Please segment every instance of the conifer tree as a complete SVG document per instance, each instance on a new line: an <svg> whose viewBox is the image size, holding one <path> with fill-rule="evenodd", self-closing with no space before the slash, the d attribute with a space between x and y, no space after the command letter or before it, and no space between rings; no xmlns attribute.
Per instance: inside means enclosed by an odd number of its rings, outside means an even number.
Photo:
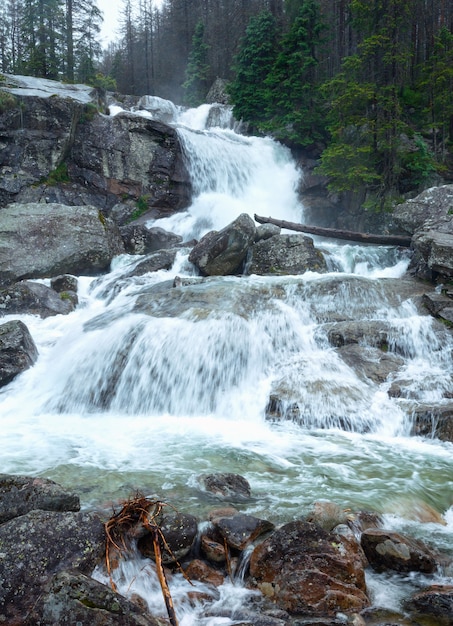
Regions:
<svg viewBox="0 0 453 626"><path fill-rule="evenodd" d="M235 77L231 83L229 91L234 108L234 114L237 120L242 119L258 127L267 120L266 105L268 98L268 88L265 81L277 57L277 27L274 16L268 10L251 18L234 64Z"/></svg>
<svg viewBox="0 0 453 626"><path fill-rule="evenodd" d="M186 72L186 80L183 86L185 93L185 103L190 106L195 107L203 103L205 99L209 86L210 67L208 63L208 53L209 47L204 40L204 34L205 30L204 23L200 20L196 25L194 34L192 40L192 48L189 57Z"/></svg>

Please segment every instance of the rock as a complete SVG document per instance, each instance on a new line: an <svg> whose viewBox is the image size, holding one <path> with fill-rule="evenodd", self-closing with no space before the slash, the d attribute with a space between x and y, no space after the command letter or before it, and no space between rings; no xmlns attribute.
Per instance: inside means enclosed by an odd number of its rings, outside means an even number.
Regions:
<svg viewBox="0 0 453 626"><path fill-rule="evenodd" d="M337 525L345 523L348 519L348 515L345 510L334 502L326 501L316 501L311 506L306 515L306 520L317 524L327 531L333 530Z"/></svg>
<svg viewBox="0 0 453 626"><path fill-rule="evenodd" d="M160 540L160 545L163 564L167 565L181 560L190 553L198 532L198 526L196 518L192 515L173 512L171 513L165 512L159 524L160 531L165 541ZM138 545L139 550L144 556L155 559L153 539L150 533L139 540Z"/></svg>
<svg viewBox="0 0 453 626"><path fill-rule="evenodd" d="M357 376L365 381L370 380L375 383L379 384L388 380L389 375L398 371L404 364L404 359L397 355L376 348L360 345L356 342L339 347L339 353L343 361L356 372ZM339 333L332 332L329 337L332 341L339 342L344 341L347 334L342 337ZM352 338L351 334L348 338ZM381 345L385 346L385 342Z"/></svg>
<svg viewBox="0 0 453 626"><path fill-rule="evenodd" d="M84 574L64 571L55 575L45 589L24 622L24 626L54 626L62 624L77 624L93 626L159 626L159 622L152 617L143 607L123 597L110 588Z"/></svg>
<svg viewBox="0 0 453 626"><path fill-rule="evenodd" d="M432 585L414 594L410 600L406 603L406 607L417 612L417 614L435 616L439 620L435 623L439 626L451 626L453 623L453 585Z"/></svg>
<svg viewBox="0 0 453 626"><path fill-rule="evenodd" d="M21 622L42 595L44 586L56 572L65 569L75 569L89 575L104 553L105 546L104 525L97 515L90 513L32 511L8 521L0 525L0 578L2 582L0 589L0 614L8 619L10 624Z"/></svg>
<svg viewBox="0 0 453 626"><path fill-rule="evenodd" d="M75 293L75 302L71 294L73 292L64 292L60 295L52 289L43 284L30 281L23 281L7 287L0 290L0 316L15 314L31 314L38 315L43 318L60 314L66 315L74 310L77 297Z"/></svg>
<svg viewBox="0 0 453 626"><path fill-rule="evenodd" d="M241 267L246 257L249 248L253 243L255 235L255 225L251 217L247 214L241 214L236 220L220 231L212 231L206 234L192 250L189 256L189 261L195 265L203 275L227 275L241 272Z"/></svg>
<svg viewBox="0 0 453 626"><path fill-rule="evenodd" d="M173 265L176 257L177 251L176 249L162 249L149 254L130 271L127 271L123 276L123 278L129 278L133 276L141 276L149 272L155 272L162 269L170 269Z"/></svg>
<svg viewBox="0 0 453 626"><path fill-rule="evenodd" d="M425 190L417 197L397 206L393 215L395 222L404 230L412 236L413 257L409 269L420 278L431 281L449 279L453 276L453 216L453 185L444 185Z"/></svg>
<svg viewBox="0 0 453 626"><path fill-rule="evenodd" d="M449 212L453 210L453 185L444 185L439 187L433 187L425 190L416 197L396 206L393 212L393 218L397 226L405 233L412 235L424 225L429 220L432 224L452 214Z"/></svg>
<svg viewBox="0 0 453 626"><path fill-rule="evenodd" d="M0 237L0 284L7 285L26 278L44 278L62 274L96 274L107 270L113 257L124 252L123 244L117 227L97 209L91 206L72 207L56 204L33 203L9 205L1 210Z"/></svg>
<svg viewBox="0 0 453 626"><path fill-rule="evenodd" d="M78 125L69 157L68 170L70 178L77 183L87 186L99 195L106 197L112 206L127 197L137 202L141 211L143 205L149 209L154 209L154 217L162 217L188 207L192 191L188 173L184 164L178 135L175 129L158 121L124 112L111 117L97 115L86 123Z"/></svg>
<svg viewBox="0 0 453 626"><path fill-rule="evenodd" d="M277 235L257 242L251 249L251 258L247 263L247 274L269 275L277 275L302 274L307 271L326 272L327 268L326 262L322 253L314 247L312 238L299 234Z"/></svg>
<svg viewBox="0 0 453 626"><path fill-rule="evenodd" d="M359 344L366 343L381 349L387 350L389 343L389 337L393 329L391 323L369 320L362 320L358 321L351 321L337 322L327 329L327 337L330 344L334 347L340 347L353 344Z"/></svg>
<svg viewBox="0 0 453 626"><path fill-rule="evenodd" d="M423 543L410 537L406 537L395 532L382 529L367 529L362 533L361 540L361 545L371 566L377 571L385 571L389 569L400 572L407 572L416 571L426 573L433 573L436 569L436 561L433 554Z"/></svg>
<svg viewBox="0 0 453 626"><path fill-rule="evenodd" d="M414 250L414 255L410 267L418 277L423 279L434 280L438 278L450 280L453 275L453 234L451 234L453 227L453 216L451 216L448 228L449 232L441 232L433 228L427 229L423 228L415 233L412 239L412 246Z"/></svg>
<svg viewBox="0 0 453 626"><path fill-rule="evenodd" d="M218 103L228 105L230 100L229 95L227 89L228 81L224 79L217 77L216 79L210 88L206 97L206 102L209 104Z"/></svg>
<svg viewBox="0 0 453 626"><path fill-rule="evenodd" d="M281 228L273 224L267 223L265 224L261 224L256 228L255 243L262 240L266 240L281 233Z"/></svg>
<svg viewBox="0 0 453 626"><path fill-rule="evenodd" d="M15 476L3 474L0 478L0 524L34 510L66 512L80 510L80 501L78 496L65 490L58 484L48 479L23 476Z"/></svg>
<svg viewBox="0 0 453 626"><path fill-rule="evenodd" d="M155 227L149 229L143 224L130 224L120 227L121 236L122 236L126 252L130 254L142 255L151 253L160 250L174 247L182 242L182 237L173 233L168 232L161 228Z"/></svg>
<svg viewBox="0 0 453 626"><path fill-rule="evenodd" d="M250 485L246 479L238 474L228 473L219 473L215 474L201 475L199 478L206 490L217 497L224 499L246 499L251 497L251 489Z"/></svg>
<svg viewBox="0 0 453 626"><path fill-rule="evenodd" d="M185 570L185 574L190 580L194 580L209 584L218 587L224 583L224 576L220 571L215 569L199 559L196 559L191 562Z"/></svg>
<svg viewBox="0 0 453 626"><path fill-rule="evenodd" d="M70 292L77 293L78 289L78 281L76 277L67 274L65 275L61 275L51 279L51 288L58 293Z"/></svg>
<svg viewBox="0 0 453 626"><path fill-rule="evenodd" d="M146 205L158 215L168 214L188 206L191 195L191 183L183 161L178 135L175 129L155 120L123 112L113 117L97 113L103 105L99 100L99 93L90 87L80 85L74 86L32 77L8 76L8 84L1 87L18 96L16 105L0 113L0 132L2 136L2 148L0 152L0 207L12 202L55 202L68 205L93 205L107 212L115 205L129 199L135 204ZM35 80L33 89L23 86Z"/></svg>
<svg viewBox="0 0 453 626"><path fill-rule="evenodd" d="M297 521L285 525L274 533L254 549L250 562L250 573L252 580L262 592L280 607L292 614L300 614L306 616L334 617L338 612L354 613L369 605L365 590L365 580L362 562L355 554L350 554L346 544L341 536L334 533L329 533L311 522Z"/></svg>
<svg viewBox="0 0 453 626"><path fill-rule="evenodd" d="M36 362L38 355L38 351L34 342L25 324L18 320L13 320L0 325L0 388L13 380L16 376L29 368Z"/></svg>
<svg viewBox="0 0 453 626"><path fill-rule="evenodd" d="M258 537L264 533L274 529L274 525L270 522L250 515L239 514L234 516L221 518L216 521L215 525L226 542L232 548L242 551Z"/></svg>
<svg viewBox="0 0 453 626"><path fill-rule="evenodd" d="M174 103L170 101L157 96L145 95L138 100L136 107L139 110L144 110L150 113L153 119L157 120L166 124L174 123L177 121L178 111Z"/></svg>
<svg viewBox="0 0 453 626"><path fill-rule="evenodd" d="M434 523L446 526L446 521L439 512L426 502L413 496L402 496L396 499L393 499L383 505L383 511L390 514L397 515L406 519L417 521L421 523Z"/></svg>
<svg viewBox="0 0 453 626"><path fill-rule="evenodd" d="M434 437L443 441L453 442L453 402L434 404L424 404L417 402L411 411L412 419L412 424L411 435L429 437Z"/></svg>
<svg viewBox="0 0 453 626"><path fill-rule="evenodd" d="M213 539L206 534L202 534L200 540L200 548L201 552L205 555L206 559L212 562L217 563L224 563L227 557L225 547L222 543Z"/></svg>

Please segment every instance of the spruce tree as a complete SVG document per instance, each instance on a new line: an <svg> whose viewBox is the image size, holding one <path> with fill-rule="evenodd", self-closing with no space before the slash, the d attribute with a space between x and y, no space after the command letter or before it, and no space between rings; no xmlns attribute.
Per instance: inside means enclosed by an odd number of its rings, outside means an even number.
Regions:
<svg viewBox="0 0 453 626"><path fill-rule="evenodd" d="M251 18L234 64L235 76L229 87L229 92L234 106L233 111L236 119L248 122L257 128L267 120L266 106L268 99L268 88L265 81L277 57L277 28L274 16L268 10Z"/></svg>
<svg viewBox="0 0 453 626"><path fill-rule="evenodd" d="M186 80L183 85L185 92L184 101L189 106L196 107L204 102L209 87L210 67L207 60L208 56L209 47L204 40L204 23L200 20L196 25L194 34L192 40L192 48L189 57L186 72Z"/></svg>

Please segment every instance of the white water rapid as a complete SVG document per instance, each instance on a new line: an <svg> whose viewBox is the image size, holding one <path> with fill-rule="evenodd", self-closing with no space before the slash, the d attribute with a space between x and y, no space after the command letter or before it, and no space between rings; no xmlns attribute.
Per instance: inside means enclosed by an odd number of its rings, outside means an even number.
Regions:
<svg viewBox="0 0 453 626"><path fill-rule="evenodd" d="M254 498L240 505L241 510L279 524L302 517L315 500L328 499L352 510L369 509L384 514L386 525L423 539L440 550L453 554L453 445L430 437L411 437L414 407L453 398L451 334L437 327L430 316L421 313L403 277L408 261L400 251L317 240L316 245L328 254L331 273L283 277L226 277L196 285L184 308L161 283L196 273L187 260L189 249L182 249L172 269L138 277L126 277L137 259L125 255L115 260L108 276L79 279L79 306L71 315L45 318L22 316L40 350L37 364L1 390L0 472L44 476L80 494L83 507L116 505L138 491L156 495L183 511L202 518L217 503L201 490L197 476L213 472L238 472L250 482ZM303 210L295 193L300 173L287 150L269 139L241 136L228 127L205 129L210 107L182 113L176 121L196 194L188 211L153 223L188 240L228 224L243 211L294 221L303 221ZM152 564L144 560L127 562L116 574L118 587L125 595L140 594L154 613L166 614ZM420 584L420 577L369 575L368 583L374 604L399 610L403 598ZM229 617L204 617L203 608L187 602L188 583L176 574L170 585L181 626L231 624ZM334 348L329 334L336 325L349 322L373 328L373 334L361 333L359 341L371 369L365 374L349 352ZM221 586L210 615L245 605L253 594L238 582ZM426 504L445 518L445 525L420 522L416 511ZM281 397L280 415L266 420L266 408L273 393ZM378 367L382 355L395 366L385 376ZM443 572L429 580L452 582ZM99 569L94 576L106 581L106 573ZM379 341L381 329L386 328L386 340ZM393 384L401 391L389 394Z"/></svg>

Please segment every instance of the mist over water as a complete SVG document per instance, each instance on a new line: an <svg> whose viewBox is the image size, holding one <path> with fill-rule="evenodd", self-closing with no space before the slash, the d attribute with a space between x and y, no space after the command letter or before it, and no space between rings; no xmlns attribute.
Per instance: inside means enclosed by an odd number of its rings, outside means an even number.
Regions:
<svg viewBox="0 0 453 626"><path fill-rule="evenodd" d="M175 315L174 292L156 295L153 315L134 308L138 298L163 281L195 273L183 248L173 269L130 279L124 277L137 260L126 255L115 260L110 274L96 279L82 277L79 281L79 307L71 315L42 319L23 315L40 353L36 365L3 389L0 395L0 472L46 476L79 493L84 507L122 501L137 491L157 495L183 511L203 516L218 503L201 490L198 475L211 472L236 472L248 478L254 499L241 505L241 511L263 517L278 524L302 517L314 500L327 499L353 510L364 508L387 514L386 526L402 529L453 552L453 445L435 439L410 436L413 422L408 405L442 401L453 394L450 332L440 332L430 316L421 315L415 302L404 295L404 274L409 260L394 248L356 246L317 239L316 244L328 254L330 273L282 277L229 277L215 279L193 287L193 299L181 315ZM304 209L297 200L297 186L301 176L287 149L266 138L244 137L227 128L204 129L209 110L185 112L177 125L196 193L189 211L152 223L191 240L213 229L220 230L243 212L302 222ZM402 360L397 379L404 382L405 397L392 397L388 392L393 380L371 380L358 374L328 341L332 323L347 320L375 323L388 329L386 351ZM128 593L141 593L154 611L161 601L152 577L142 577L143 565L119 573L119 587ZM421 524L412 518L411 502L426 502L446 518L447 525ZM402 596L401 581L395 581L395 593L385 595L382 591L389 579L372 579L373 594L378 605L397 607ZM292 417L265 419L269 396L277 390L287 399L287 408L298 405ZM240 603L251 593L238 585L223 585L217 603ZM204 619L183 602L181 625L229 623ZM210 313L200 307L207 291L216 288ZM183 601L185 582L175 577L174 592ZM374 355L375 346L362 339L362 345Z"/></svg>

